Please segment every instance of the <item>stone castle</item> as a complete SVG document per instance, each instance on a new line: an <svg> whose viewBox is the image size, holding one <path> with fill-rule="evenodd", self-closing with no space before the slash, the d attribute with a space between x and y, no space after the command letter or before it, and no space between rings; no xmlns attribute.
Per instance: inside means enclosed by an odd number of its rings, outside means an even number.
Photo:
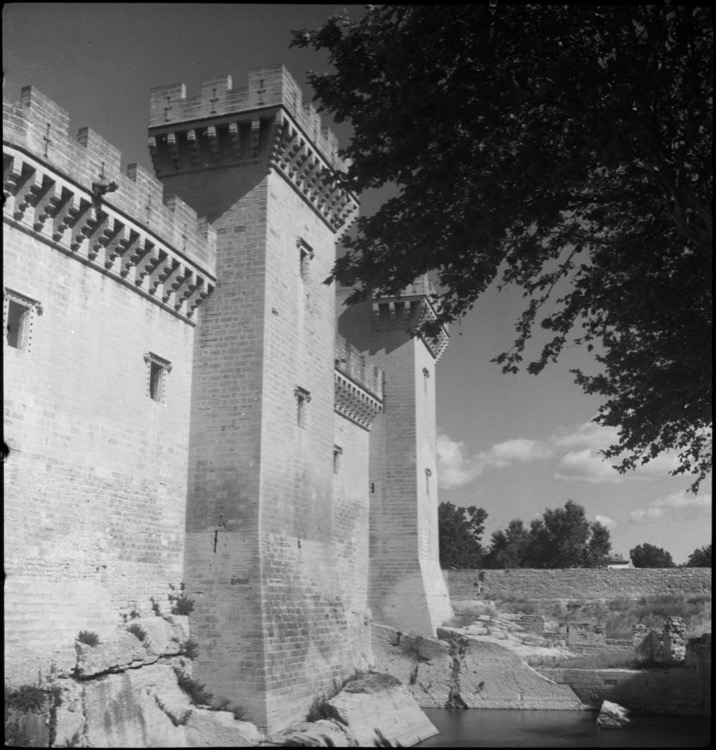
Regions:
<svg viewBox="0 0 716 750"><path fill-rule="evenodd" d="M68 114L32 86L4 107L5 615L6 679L12 684L31 683L49 670L71 670L78 631L109 632L130 612L168 611L169 596L180 588L195 602L189 625L200 648L193 675L214 691L246 706L248 720L272 730L304 717L316 694L371 663L371 621L429 637L452 613L438 561L435 366L447 343L447 333L431 339L410 336L410 329L433 312L428 279L419 279L401 295L345 307L346 291L324 283L334 264L337 239L358 211L357 200L333 179L343 168L336 143L283 65L250 72L247 87L233 87L229 76L203 81L199 95L188 97L182 83L151 92L149 145L156 177L134 164L122 173L120 152L87 127L71 138Z"/></svg>

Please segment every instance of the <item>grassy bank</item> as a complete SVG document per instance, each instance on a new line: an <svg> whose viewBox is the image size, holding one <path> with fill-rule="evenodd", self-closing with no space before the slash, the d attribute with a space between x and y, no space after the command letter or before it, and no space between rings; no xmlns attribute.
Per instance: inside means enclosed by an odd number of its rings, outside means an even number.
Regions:
<svg viewBox="0 0 716 750"><path fill-rule="evenodd" d="M543 615L549 630L549 623L572 622L595 622L605 627L607 639L631 639L633 625L642 624L649 628L661 630L666 617L678 616L684 619L689 638L711 632L711 598L702 596L688 597L681 595L661 595L636 599L619 598L610 600L585 601L581 600L563 601L533 600L523 597L508 597L495 601L494 607L499 612Z"/></svg>

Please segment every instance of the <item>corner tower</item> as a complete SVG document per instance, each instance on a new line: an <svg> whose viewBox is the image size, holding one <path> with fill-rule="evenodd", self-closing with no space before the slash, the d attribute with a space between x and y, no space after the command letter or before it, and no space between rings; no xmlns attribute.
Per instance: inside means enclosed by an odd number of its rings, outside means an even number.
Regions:
<svg viewBox="0 0 716 750"><path fill-rule="evenodd" d="M413 337L410 332L427 316L435 316L430 296L435 292L426 277L422 277L396 297L375 298L360 304L338 309L338 331L385 372L384 411L375 421L371 438L370 494L370 566L369 601L374 620L408 632L429 636L453 614L446 585L439 565L438 506L437 485L435 364L448 345L448 335L444 329L436 338ZM351 290L339 290L339 302L347 296Z"/></svg>
<svg viewBox="0 0 716 750"><path fill-rule="evenodd" d="M203 81L200 94L187 99L183 83L152 90L149 144L157 176L172 191L210 218L217 233L217 286L200 325L194 363L185 570L186 593L196 602L190 625L201 649L194 674L214 692L245 706L248 719L272 731L304 716L314 696L362 665L349 635L350 615L343 599L335 567L333 515L335 290L322 284L334 262L336 236L357 209L355 198L334 186L333 177L342 167L334 134L323 129L312 105L303 106L299 87L282 65L250 72L247 88L233 88L230 76Z"/></svg>

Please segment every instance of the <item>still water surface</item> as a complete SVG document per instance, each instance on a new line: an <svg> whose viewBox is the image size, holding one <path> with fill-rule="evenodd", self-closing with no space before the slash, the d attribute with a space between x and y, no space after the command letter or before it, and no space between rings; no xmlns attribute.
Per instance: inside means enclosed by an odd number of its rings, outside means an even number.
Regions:
<svg viewBox="0 0 716 750"><path fill-rule="evenodd" d="M633 716L627 726L617 730L600 730L596 725L597 712L581 711L470 709L465 710L435 709L422 709L441 733L415 746L420 748L455 747L492 747L571 748L631 748L708 747L710 739L710 719L702 717L650 716Z"/></svg>

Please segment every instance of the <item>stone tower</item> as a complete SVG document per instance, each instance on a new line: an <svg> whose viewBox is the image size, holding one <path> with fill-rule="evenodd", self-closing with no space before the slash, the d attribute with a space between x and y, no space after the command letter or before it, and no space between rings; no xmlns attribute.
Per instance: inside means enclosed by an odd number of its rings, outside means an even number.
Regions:
<svg viewBox="0 0 716 750"><path fill-rule="evenodd" d="M315 695L366 663L370 647L367 623L355 624L356 613L348 611L336 562L333 507L335 290L323 284L334 263L336 237L358 206L353 196L334 187L330 177L341 168L335 135L323 129L312 105L303 106L298 85L281 65L250 73L247 88L233 88L230 76L203 81L200 95L187 99L183 83L152 90L149 142L156 173L167 188L210 219L217 233L217 284L199 325L193 376L185 571L186 593L195 600L191 631L202 647L194 675L213 691L245 706L252 721L273 731L304 715Z"/></svg>
<svg viewBox="0 0 716 750"><path fill-rule="evenodd" d="M448 345L448 334L443 330L437 338L412 337L409 331L427 316L434 316L430 295L434 292L426 276L407 288L396 298L378 298L350 307L339 306L337 330L385 372L385 410L376 420L371 438L370 485L371 497L369 602L374 619L403 631L429 636L453 614L446 585L439 564L437 498L435 364ZM339 305L351 290L339 290Z"/></svg>

